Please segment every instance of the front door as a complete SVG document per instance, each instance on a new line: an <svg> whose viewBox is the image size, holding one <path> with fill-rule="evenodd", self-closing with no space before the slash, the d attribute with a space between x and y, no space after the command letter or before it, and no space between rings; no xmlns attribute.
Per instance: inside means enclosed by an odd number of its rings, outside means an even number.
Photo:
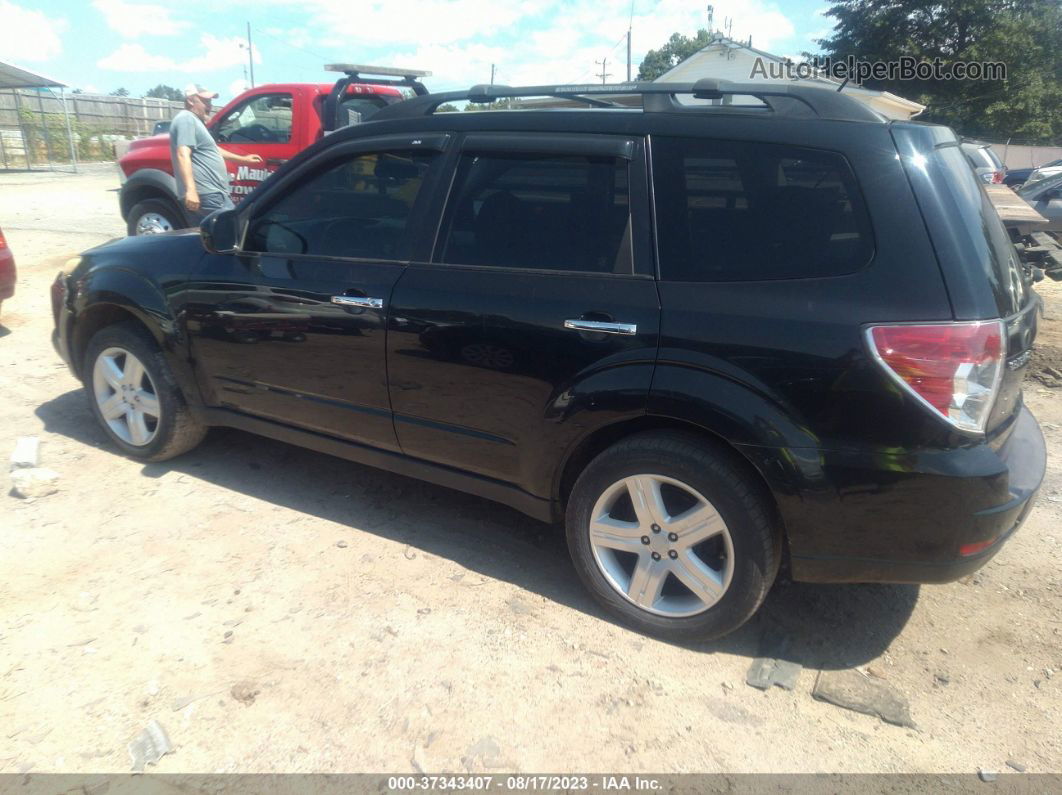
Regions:
<svg viewBox="0 0 1062 795"><path fill-rule="evenodd" d="M294 95L290 92L264 90L248 97L210 125L211 132L221 148L242 155L256 154L262 157L263 163L259 165L246 165L225 161L229 173L232 199L237 204L282 164L299 152L299 143L293 139L293 118L306 116L302 109L295 108L295 102L306 102L302 94Z"/></svg>
<svg viewBox="0 0 1062 795"><path fill-rule="evenodd" d="M344 153L324 154L306 164L301 174L293 173L252 204L243 253L207 256L190 286L185 315L200 384L209 404L384 448L396 449L385 371L385 320L392 289L403 269L417 224L419 197L429 179L444 136L422 137L401 147L367 149L365 143L344 146Z"/></svg>
<svg viewBox="0 0 1062 795"><path fill-rule="evenodd" d="M409 265L395 287L389 319L388 363L396 432L406 454L511 483L536 496L548 497L551 468L575 439L604 424L644 413L655 361L659 323L657 291L649 264L647 229L632 224L631 217L647 219L644 168L640 141L610 136L520 135L476 135L464 138L433 258Z"/></svg>

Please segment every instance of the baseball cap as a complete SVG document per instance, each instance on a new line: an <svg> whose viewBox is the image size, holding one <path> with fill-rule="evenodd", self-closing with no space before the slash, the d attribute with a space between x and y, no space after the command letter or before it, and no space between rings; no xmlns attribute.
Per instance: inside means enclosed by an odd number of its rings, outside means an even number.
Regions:
<svg viewBox="0 0 1062 795"><path fill-rule="evenodd" d="M195 95L205 99L215 99L220 95L216 92L213 92L196 83L189 83L184 90L184 95L186 98Z"/></svg>

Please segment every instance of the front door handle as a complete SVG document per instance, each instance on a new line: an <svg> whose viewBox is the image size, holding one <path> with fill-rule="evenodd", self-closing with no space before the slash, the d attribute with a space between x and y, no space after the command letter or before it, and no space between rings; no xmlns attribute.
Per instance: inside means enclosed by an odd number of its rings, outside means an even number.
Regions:
<svg viewBox="0 0 1062 795"><path fill-rule="evenodd" d="M287 162L287 158L267 158L265 161L266 165L276 166L280 166Z"/></svg>
<svg viewBox="0 0 1062 795"><path fill-rule="evenodd" d="M564 328L581 331L627 335L635 335L637 332L637 325L628 323L595 321L594 320L574 319L564 320Z"/></svg>
<svg viewBox="0 0 1062 795"><path fill-rule="evenodd" d="M383 299L359 296L339 295L331 296L331 302L338 305L364 308L383 309Z"/></svg>

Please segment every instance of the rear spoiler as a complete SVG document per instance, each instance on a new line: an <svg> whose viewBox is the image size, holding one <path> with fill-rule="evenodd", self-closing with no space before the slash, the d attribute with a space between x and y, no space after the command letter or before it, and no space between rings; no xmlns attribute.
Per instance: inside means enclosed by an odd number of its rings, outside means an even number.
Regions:
<svg viewBox="0 0 1062 795"><path fill-rule="evenodd" d="M326 71L339 72L345 75L337 80L325 101L322 116L322 126L326 134L346 125L344 120L339 118L340 101L350 86L356 84L385 85L410 88L415 95L422 96L430 93L419 78L431 76L430 71L351 64L329 64L324 67Z"/></svg>

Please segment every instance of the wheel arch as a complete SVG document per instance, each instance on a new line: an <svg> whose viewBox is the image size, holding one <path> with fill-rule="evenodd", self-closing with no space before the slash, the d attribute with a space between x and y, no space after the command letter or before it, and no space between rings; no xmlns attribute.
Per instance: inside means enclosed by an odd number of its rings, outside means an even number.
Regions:
<svg viewBox="0 0 1062 795"><path fill-rule="evenodd" d="M789 462L784 454L765 448L731 443L722 433L703 425L675 417L646 414L640 417L600 427L589 433L572 446L556 473L553 497L553 502L558 517L563 517L571 491L579 475L596 456L616 443L633 435L655 431L671 431L694 437L725 457L746 475L767 503L780 529L784 545L788 549L788 532L784 518L786 512L784 503L797 498L792 475L786 471Z"/></svg>
<svg viewBox="0 0 1062 795"><path fill-rule="evenodd" d="M175 319L171 315L167 302L156 285L133 271L124 268L112 267L101 269L90 274L76 298L73 316L70 324L70 356L75 374L84 381L83 364L89 341L103 328L122 322L135 322L149 334L163 353L186 402L193 407L201 404L191 365L188 359L184 338Z"/></svg>
<svg viewBox="0 0 1062 795"><path fill-rule="evenodd" d="M157 199L167 202L187 221L186 217L177 199L177 187L175 178L163 171L156 169L141 169L133 173L124 184L121 189L119 198L121 213L123 220L128 220L129 213L136 204L149 199Z"/></svg>

